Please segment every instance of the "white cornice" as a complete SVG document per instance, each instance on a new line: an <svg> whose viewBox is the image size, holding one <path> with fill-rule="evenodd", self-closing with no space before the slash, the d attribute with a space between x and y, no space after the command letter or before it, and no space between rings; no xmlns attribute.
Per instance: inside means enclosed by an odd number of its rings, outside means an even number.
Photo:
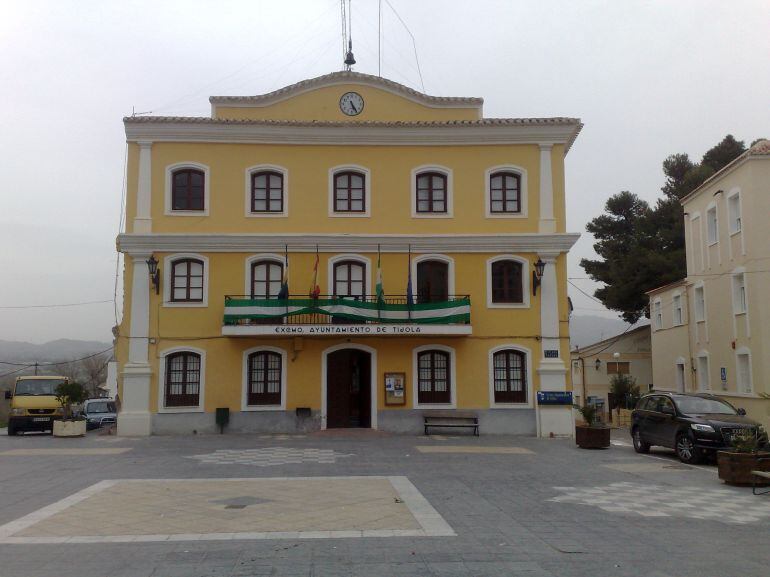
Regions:
<svg viewBox="0 0 770 577"><path fill-rule="evenodd" d="M383 253L405 253L410 244L413 253L524 253L553 254L566 253L580 237L579 233L477 235L473 234L427 235L325 234L299 234L120 234L117 239L118 251L130 254L147 254L153 252L227 252L244 253L267 252L283 253L285 246L292 253L315 253L316 247L323 252L344 252L369 253L376 252L378 244Z"/></svg>
<svg viewBox="0 0 770 577"><path fill-rule="evenodd" d="M129 142L147 141L160 142L233 143L319 145L448 146L456 145L525 144L561 143L567 151L583 126L579 121L544 123L516 123L429 124L357 125L353 123L330 125L266 123L189 122L170 119L150 122L125 122L126 137Z"/></svg>

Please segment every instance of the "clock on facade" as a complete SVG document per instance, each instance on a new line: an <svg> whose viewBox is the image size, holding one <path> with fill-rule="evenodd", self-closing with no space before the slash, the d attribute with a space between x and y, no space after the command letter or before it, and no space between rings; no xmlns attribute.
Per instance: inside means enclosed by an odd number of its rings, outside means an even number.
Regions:
<svg viewBox="0 0 770 577"><path fill-rule="evenodd" d="M354 116L360 114L364 107L364 100L362 96L355 92L347 92L341 96L339 103L340 108L343 113L349 116Z"/></svg>

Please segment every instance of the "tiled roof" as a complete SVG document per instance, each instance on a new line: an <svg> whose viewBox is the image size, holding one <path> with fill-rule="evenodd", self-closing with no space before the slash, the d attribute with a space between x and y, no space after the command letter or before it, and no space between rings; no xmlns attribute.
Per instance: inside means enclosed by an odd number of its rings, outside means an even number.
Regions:
<svg viewBox="0 0 770 577"><path fill-rule="evenodd" d="M761 140L756 143L749 149L748 154L752 156L757 156L770 155L770 140Z"/></svg>
<svg viewBox="0 0 770 577"><path fill-rule="evenodd" d="M393 81L381 77L350 71L339 71L311 79L305 80L266 94L253 96L213 96L209 99L211 103L223 105L230 103L251 103L258 104L262 102L275 100L295 92L299 92L319 86L338 84L347 82L354 83L362 83L380 86L387 89L410 96L415 99L437 104L466 104L470 106L480 106L484 103L482 98L466 97L441 97L428 95Z"/></svg>
<svg viewBox="0 0 770 577"><path fill-rule="evenodd" d="M525 125L580 125L580 119L567 117L537 118L487 118L476 120L415 121L318 121L296 120L242 119L221 119L206 117L156 116L130 116L123 118L124 123L169 123L202 124L264 125L277 126L299 126L306 127L310 126L329 127L339 126L344 127L376 127L391 126L395 127L474 126L491 126L498 125L502 126Z"/></svg>

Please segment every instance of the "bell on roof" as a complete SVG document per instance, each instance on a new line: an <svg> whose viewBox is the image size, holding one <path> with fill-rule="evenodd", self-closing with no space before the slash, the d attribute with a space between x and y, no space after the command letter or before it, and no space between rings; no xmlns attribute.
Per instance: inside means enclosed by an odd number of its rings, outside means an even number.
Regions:
<svg viewBox="0 0 770 577"><path fill-rule="evenodd" d="M356 63L352 50L352 40L349 40L348 46L348 50L345 58L344 63L349 71L350 67Z"/></svg>

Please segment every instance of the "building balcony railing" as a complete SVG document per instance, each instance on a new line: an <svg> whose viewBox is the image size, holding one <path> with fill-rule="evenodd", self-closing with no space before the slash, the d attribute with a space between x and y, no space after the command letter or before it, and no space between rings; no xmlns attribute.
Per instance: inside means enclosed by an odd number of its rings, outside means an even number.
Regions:
<svg viewBox="0 0 770 577"><path fill-rule="evenodd" d="M287 334L400 334L411 333L434 334L470 334L470 297L466 295L449 296L442 300L409 303L406 295L386 295L380 299L373 295L354 297L342 297L331 295L319 295L317 299L306 296L292 295L285 299L266 299L229 295L225 297L223 335Z"/></svg>

